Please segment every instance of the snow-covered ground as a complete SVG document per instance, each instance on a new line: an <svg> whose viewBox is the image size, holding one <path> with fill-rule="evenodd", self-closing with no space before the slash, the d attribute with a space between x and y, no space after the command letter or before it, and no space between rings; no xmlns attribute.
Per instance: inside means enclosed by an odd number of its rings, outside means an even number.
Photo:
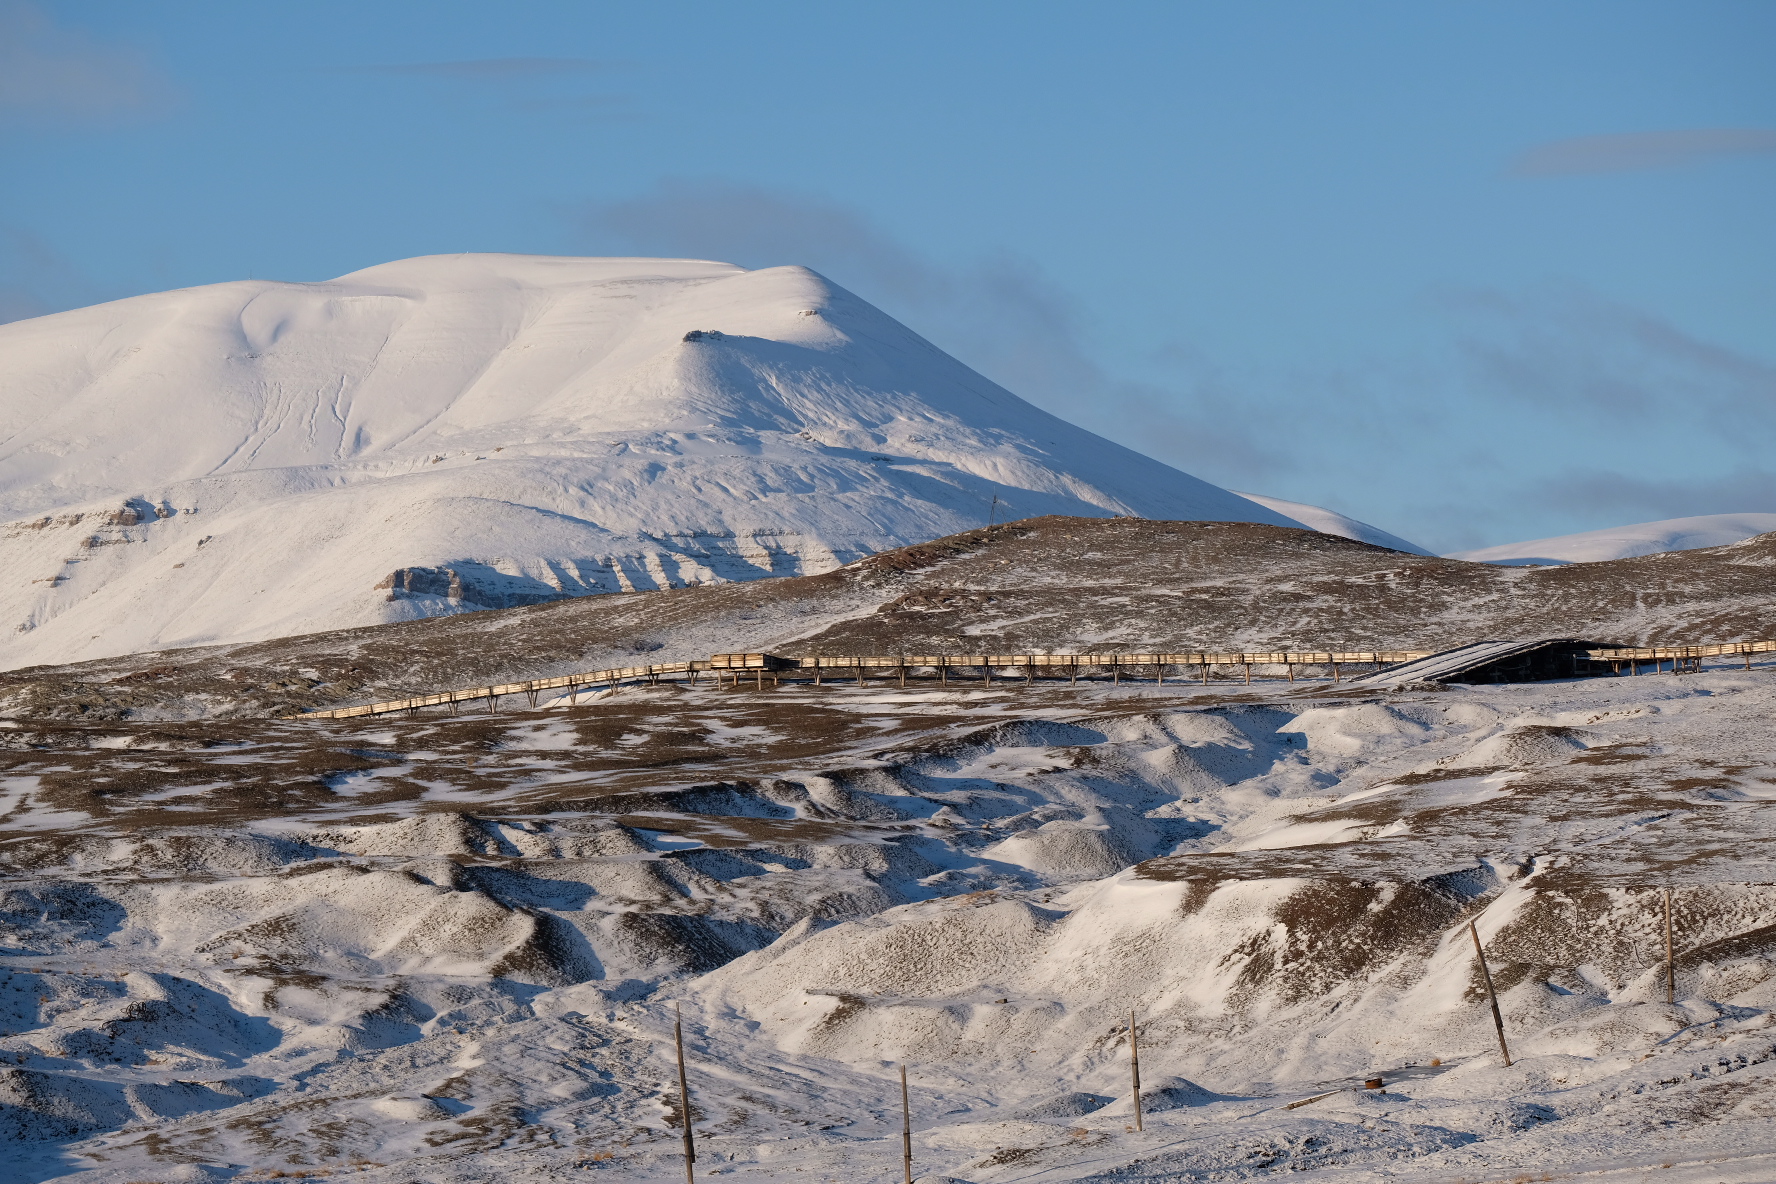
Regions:
<svg viewBox="0 0 1776 1184"><path fill-rule="evenodd" d="M17 724L9 730L0 832L7 993L0 995L0 1122L12 1181L232 1180L304 1173L367 1181L679 1180L670 1021L683 1009L702 1174L760 1180L898 1179L898 1063L909 1064L917 1174L970 1182L1318 1179L1764 1181L1776 1176L1776 767L1768 740L1776 673L1761 668L1376 695L1315 684L959 689L626 690L571 709L354 723ZM1484 940L1515 1065L1501 1062L1466 923ZM1131 1130L1125 1024L1132 1008L1141 1027L1146 1129ZM1662 889L1673 889L1677 1001L1665 1002Z"/></svg>
<svg viewBox="0 0 1776 1184"><path fill-rule="evenodd" d="M799 266L753 270L694 260L594 259L481 254L406 259L321 283L235 282L145 296L0 326L0 555L13 576L0 591L0 662L9 667L211 642L250 640L604 592L826 571L872 552L1003 520L1053 513L1296 524L1285 516L1063 422L983 378L860 299Z"/></svg>
<svg viewBox="0 0 1776 1184"><path fill-rule="evenodd" d="M1324 507L1255 494L1241 492L1240 496L1246 498L1314 530L1418 555L1431 555L1428 550L1379 528Z"/></svg>
<svg viewBox="0 0 1776 1184"><path fill-rule="evenodd" d="M1696 516L1629 525L1525 542L1451 553L1447 558L1510 565L1553 564L1595 562L1668 552L1729 545L1776 530L1776 513L1744 513Z"/></svg>

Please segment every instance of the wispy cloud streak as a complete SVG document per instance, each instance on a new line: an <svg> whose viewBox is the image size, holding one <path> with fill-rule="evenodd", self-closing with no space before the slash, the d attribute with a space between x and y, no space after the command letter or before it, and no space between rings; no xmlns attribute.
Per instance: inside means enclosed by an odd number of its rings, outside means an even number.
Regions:
<svg viewBox="0 0 1776 1184"><path fill-rule="evenodd" d="M57 26L43 10L29 3L0 1L0 117L11 123L104 124L161 114L173 105L176 90L146 54L132 46L97 42L81 30Z"/></svg>
<svg viewBox="0 0 1776 1184"><path fill-rule="evenodd" d="M499 81L596 73L612 68L612 64L587 59L540 57L516 57L436 62L373 64L342 68L349 72L413 76L480 81Z"/></svg>
<svg viewBox="0 0 1776 1184"><path fill-rule="evenodd" d="M1726 156L1776 153L1776 129L1742 128L1698 128L1615 134L1565 139L1537 146L1519 155L1510 165L1510 173L1521 176L1544 176L1644 171L1672 168Z"/></svg>

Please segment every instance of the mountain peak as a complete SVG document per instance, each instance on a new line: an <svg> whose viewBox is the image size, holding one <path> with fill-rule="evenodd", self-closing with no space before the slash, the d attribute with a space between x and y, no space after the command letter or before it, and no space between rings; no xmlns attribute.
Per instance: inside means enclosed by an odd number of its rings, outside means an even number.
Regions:
<svg viewBox="0 0 1776 1184"><path fill-rule="evenodd" d="M149 295L0 327L0 515L15 520L0 546L25 579L0 597L9 666L216 641L255 639L562 596L827 570L870 553L1013 517L1059 514L1296 523L1283 515L1082 430L1017 398L864 301L802 266L750 270L710 261L466 254L399 260L320 283L229 283Z"/></svg>

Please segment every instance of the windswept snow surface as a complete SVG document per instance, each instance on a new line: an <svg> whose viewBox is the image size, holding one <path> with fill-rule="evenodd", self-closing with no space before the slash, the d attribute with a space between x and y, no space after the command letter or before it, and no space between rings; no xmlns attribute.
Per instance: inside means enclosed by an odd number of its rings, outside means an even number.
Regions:
<svg viewBox="0 0 1776 1184"><path fill-rule="evenodd" d="M480 254L406 259L322 283L237 282L156 294L0 326L0 519L0 553L11 576L0 596L0 664L16 666L220 641L249 640L603 592L823 572L884 548L938 537L1000 518L1057 513L1294 524L1285 516L1069 425L986 380L855 296L799 266L756 270L694 260L593 259Z"/></svg>
<svg viewBox="0 0 1776 1184"><path fill-rule="evenodd" d="M1452 553L1446 558L1506 565L1547 565L1606 561L1623 558L1728 545L1776 530L1776 512L1708 515L1657 521Z"/></svg>
<svg viewBox="0 0 1776 1184"><path fill-rule="evenodd" d="M909 1062L915 1172L929 1180L1180 1184L1275 1177L1354 1184L1559 1179L1767 1184L1776 1169L1776 766L1769 740L1776 668L1715 665L1704 673L1368 694L1321 682L1213 688L1096 683L1072 687L629 689L560 709L347 722L21 723L0 733L0 1180L111 1184L326 1176L378 1184L681 1180L671 1019L682 1006L702 1178L819 1182L899 1179L898 1062ZM1515 1065L1501 1064L1467 922L1484 941ZM1133 1131L1126 1023L1140 1020L1147 1129ZM1665 1001L1663 889L1672 889L1676 1001Z"/></svg>
<svg viewBox="0 0 1776 1184"><path fill-rule="evenodd" d="M1432 552L1386 531L1324 507L1255 494L1240 492L1240 496L1294 520L1309 529L1414 554L1430 556Z"/></svg>

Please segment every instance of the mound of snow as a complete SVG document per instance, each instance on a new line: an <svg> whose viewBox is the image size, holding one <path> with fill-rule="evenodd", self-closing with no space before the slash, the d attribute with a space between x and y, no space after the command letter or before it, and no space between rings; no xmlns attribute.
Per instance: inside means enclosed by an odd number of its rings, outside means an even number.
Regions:
<svg viewBox="0 0 1776 1184"><path fill-rule="evenodd" d="M1144 1114L1153 1114L1186 1107L1202 1105L1222 1099L1223 1095L1216 1094L1185 1078L1175 1076L1151 1077L1142 1086L1142 1109ZM1096 1112L1106 1117L1133 1113L1132 1095L1124 1095Z"/></svg>
<svg viewBox="0 0 1776 1184"><path fill-rule="evenodd" d="M1006 1117L1013 1121L1025 1120L1046 1121L1078 1117L1098 1111L1115 1100L1109 1095L1076 1091L1067 1091L1025 1104L1010 1111Z"/></svg>
<svg viewBox="0 0 1776 1184"><path fill-rule="evenodd" d="M881 549L948 535L1000 518L1061 514L1297 524L1290 518L1069 425L997 387L868 304L800 266L752 270L702 261L466 255L406 259L322 283L237 282L157 294L0 326L0 517L0 550L14 576L0 596L9 667L227 640L248 640L614 591L826 571Z"/></svg>
<svg viewBox="0 0 1776 1184"><path fill-rule="evenodd" d="M1460 768L1511 767L1533 766L1564 761L1589 747L1582 733L1570 728L1544 725L1528 725L1508 729L1490 737L1451 762L1451 767Z"/></svg>
<svg viewBox="0 0 1776 1184"><path fill-rule="evenodd" d="M1602 561L1675 551L1728 545L1776 531L1776 512L1710 515L1670 519L1451 553L1446 558L1506 565L1546 565Z"/></svg>
<svg viewBox="0 0 1776 1184"><path fill-rule="evenodd" d="M1418 555L1431 555L1428 550L1381 529L1326 508L1262 495L1240 492L1240 496L1293 520L1309 529Z"/></svg>

